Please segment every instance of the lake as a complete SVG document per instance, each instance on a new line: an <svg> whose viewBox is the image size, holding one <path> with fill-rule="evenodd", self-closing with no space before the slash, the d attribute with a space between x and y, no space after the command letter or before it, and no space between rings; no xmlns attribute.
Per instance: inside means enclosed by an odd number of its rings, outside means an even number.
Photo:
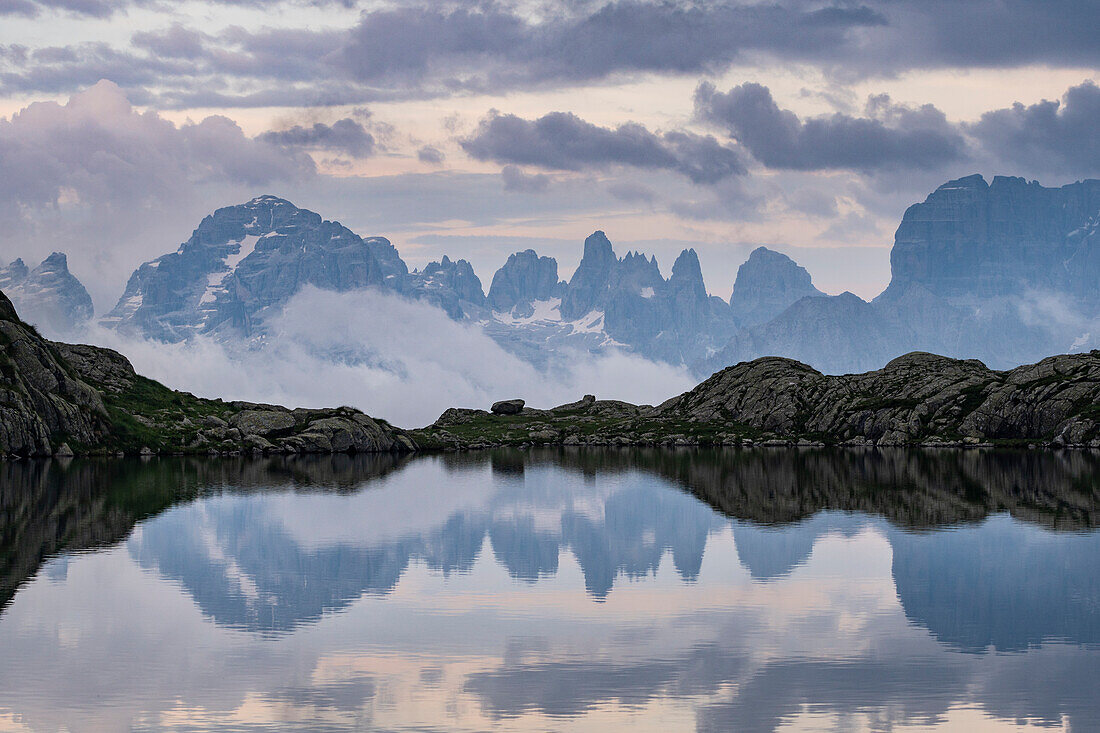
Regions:
<svg viewBox="0 0 1100 733"><path fill-rule="evenodd" d="M591 450L504 451L412 457L348 456L217 459L168 458L0 463L0 731L242 730L599 730L664 731L1100 729L1100 454L1087 452L758 449L742 450Z"/></svg>

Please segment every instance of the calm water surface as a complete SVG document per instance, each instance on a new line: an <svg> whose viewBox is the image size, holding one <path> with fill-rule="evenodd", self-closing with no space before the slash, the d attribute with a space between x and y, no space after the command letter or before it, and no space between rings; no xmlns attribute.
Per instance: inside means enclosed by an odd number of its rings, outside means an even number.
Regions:
<svg viewBox="0 0 1100 733"><path fill-rule="evenodd" d="M167 459L0 464L0 730L653 730L657 731L1100 729L1100 456L1084 453L777 451L505 451L465 456L222 460Z"/></svg>

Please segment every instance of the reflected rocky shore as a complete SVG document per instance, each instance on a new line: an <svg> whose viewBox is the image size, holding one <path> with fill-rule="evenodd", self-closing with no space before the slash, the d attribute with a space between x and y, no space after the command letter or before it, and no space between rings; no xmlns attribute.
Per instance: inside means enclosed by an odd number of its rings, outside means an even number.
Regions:
<svg viewBox="0 0 1100 733"><path fill-rule="evenodd" d="M136 523L197 497L221 493L242 494L269 491L355 492L371 489L375 481L418 461L439 461L446 473L489 467L494 477L521 476L529 470L550 466L590 478L635 472L649 473L684 489L727 517L763 525L798 523L826 510L879 515L901 529L927 529L979 520L998 512L1055 530L1088 530L1100 525L1100 454L1093 452L909 450L759 449L582 449L500 450L426 457L390 455L277 456L260 458L159 458L148 460L79 460L0 463L0 609L6 606L19 586L52 554L114 544L126 538ZM463 529L442 527L439 540L456 556L437 560L440 567L461 567L471 561L484 534L492 529L494 548L515 544L525 550L503 560L514 577L535 578L556 568L558 546L518 528L490 527L467 516ZM692 528L668 526L666 548L672 550L676 566L686 578L699 566L709 520L690 521ZM593 555L587 580L591 593L607 593L615 572L628 569ZM374 587L391 587L409 557L433 554L408 547ZM582 519L571 520L578 537L585 534ZM747 538L737 540L744 555L752 542ZM464 541L443 534L462 531L469 535ZM659 561L660 551L641 565L648 567ZM570 543L576 552L585 543L577 538Z"/></svg>

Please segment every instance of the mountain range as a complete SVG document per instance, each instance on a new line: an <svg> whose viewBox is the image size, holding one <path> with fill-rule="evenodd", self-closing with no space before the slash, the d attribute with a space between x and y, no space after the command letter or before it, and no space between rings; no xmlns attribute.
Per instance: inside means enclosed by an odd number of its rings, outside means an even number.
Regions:
<svg viewBox="0 0 1100 733"><path fill-rule="evenodd" d="M307 286L336 291L377 288L439 307L452 319L478 325L503 347L540 366L573 351L620 349L688 368L700 378L730 364L770 355L787 356L831 374L878 369L897 355L916 350L981 360L993 368L1007 368L1055 353L1090 350L1100 342L1100 179L1049 188L1018 178L973 175L944 184L905 212L891 252L891 282L879 296L868 302L851 293L827 295L814 286L810 274L787 256L760 246L740 268L729 302L708 294L695 250L683 250L666 280L655 259L633 251L620 258L602 230L586 238L581 263L568 281L559 280L557 261L529 249L512 254L492 278L487 293L469 261L447 257L411 272L388 239L362 236L275 196L262 196L208 215L178 249L141 265L129 278L124 294L100 323L130 335L170 342L203 336L261 346L271 335L269 325L293 296ZM91 316L91 302L80 283L67 270L64 254L56 253L31 272L20 260L0 271L0 286L22 313L63 333Z"/></svg>

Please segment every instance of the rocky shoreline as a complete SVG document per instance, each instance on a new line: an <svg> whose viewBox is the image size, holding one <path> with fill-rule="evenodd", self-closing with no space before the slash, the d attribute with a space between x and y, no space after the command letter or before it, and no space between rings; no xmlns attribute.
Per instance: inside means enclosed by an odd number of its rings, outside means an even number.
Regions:
<svg viewBox="0 0 1100 733"><path fill-rule="evenodd" d="M798 362L773 356L722 369L692 390L653 407L588 398L544 411L523 407L515 414L495 414L480 410L450 409L429 427L410 433L421 449L465 450L501 446L559 445L638 446L799 446L1046 447L1080 449L1100 449L1100 350L1084 354L1062 355L1004 372L990 370L977 360L958 360L922 353L906 354L878 370L856 375L828 376Z"/></svg>
<svg viewBox="0 0 1100 733"><path fill-rule="evenodd" d="M122 354L99 347L50 342L19 319L9 301L0 293L0 456L13 458L84 455L207 455L412 452L474 450L505 446L863 446L1100 448L1100 352L1056 356L1008 371L993 371L978 362L915 352L895 359L882 369L861 374L828 376L794 360L768 357L724 368L691 390L654 407L587 397L552 409L532 409L519 399L497 402L491 410L451 408L425 429L404 430L350 407L310 409L203 398L173 390L137 374Z"/></svg>
<svg viewBox="0 0 1100 733"><path fill-rule="evenodd" d="M236 455L247 453L411 452L417 449L407 432L349 407L318 409L290 409L280 406L200 398L186 392L175 391L137 374L125 356L106 348L50 342L20 320L8 299L0 292L0 456L15 458L84 455Z"/></svg>

